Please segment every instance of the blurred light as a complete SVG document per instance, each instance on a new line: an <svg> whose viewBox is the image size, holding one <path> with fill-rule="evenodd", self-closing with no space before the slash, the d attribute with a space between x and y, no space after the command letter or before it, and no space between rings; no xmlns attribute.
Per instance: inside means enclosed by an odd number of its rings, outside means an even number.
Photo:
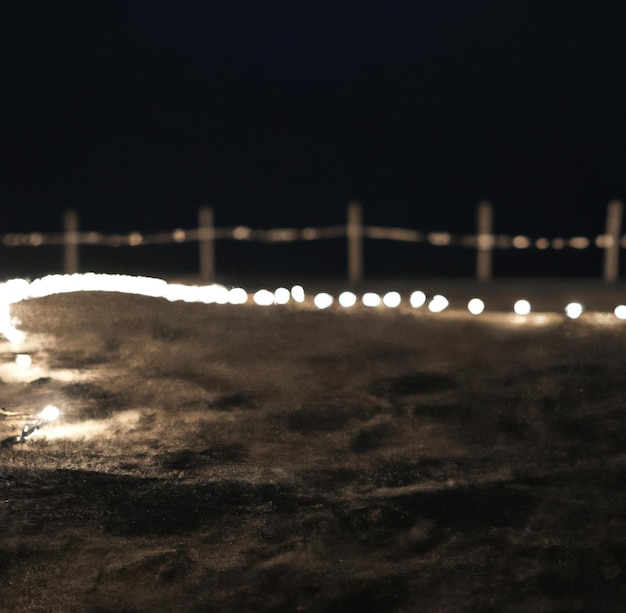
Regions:
<svg viewBox="0 0 626 613"><path fill-rule="evenodd" d="M514 312L518 315L528 315L531 311L531 306L528 300L522 299L515 302L514 307Z"/></svg>
<svg viewBox="0 0 626 613"><path fill-rule="evenodd" d="M543 250L548 249L550 246L550 241L546 238L540 238L536 240L535 245L537 249Z"/></svg>
<svg viewBox="0 0 626 613"><path fill-rule="evenodd" d="M530 239L525 236L518 235L514 237L512 243L515 248L521 249L525 249L530 247L531 243Z"/></svg>
<svg viewBox="0 0 626 613"><path fill-rule="evenodd" d="M338 299L340 306L347 308L351 307L355 305L357 300L357 296L352 292L348 291L343 291L340 295Z"/></svg>
<svg viewBox="0 0 626 613"><path fill-rule="evenodd" d="M469 301L468 305L468 309L470 313L474 315L478 315L483 312L485 307L484 303L481 299L475 298Z"/></svg>
<svg viewBox="0 0 626 613"><path fill-rule="evenodd" d="M371 292L366 292L362 297L362 302L364 306L369 307L376 307L380 305L381 301L381 297L377 293Z"/></svg>
<svg viewBox="0 0 626 613"><path fill-rule="evenodd" d="M584 237L574 237L570 239L569 244L572 248L580 249L584 249L589 247L590 242L588 238Z"/></svg>
<svg viewBox="0 0 626 613"><path fill-rule="evenodd" d="M176 242L184 242L186 238L186 232L182 229L176 229L173 233L173 240Z"/></svg>
<svg viewBox="0 0 626 613"><path fill-rule="evenodd" d="M249 227L239 226L233 229L233 238L240 240L245 240L250 238L252 231Z"/></svg>
<svg viewBox="0 0 626 613"><path fill-rule="evenodd" d="M566 246L566 242L565 239L561 238L554 238L552 242L552 248L557 250L561 250Z"/></svg>
<svg viewBox="0 0 626 613"><path fill-rule="evenodd" d="M392 292L388 292L383 296L382 301L385 306L390 308L394 308L398 307L401 303L401 296L399 292L395 291L390 291Z"/></svg>
<svg viewBox="0 0 626 613"><path fill-rule="evenodd" d="M614 313L617 318L621 320L622 320L626 319L626 305L620 305L615 308Z"/></svg>
<svg viewBox="0 0 626 613"><path fill-rule="evenodd" d="M248 296L247 292L242 288L231 288L228 293L229 303L233 305L238 305L247 303Z"/></svg>
<svg viewBox="0 0 626 613"><path fill-rule="evenodd" d="M446 246L450 244L452 238L450 233L446 232L432 232L427 235L428 240L432 245L439 246Z"/></svg>
<svg viewBox="0 0 626 613"><path fill-rule="evenodd" d="M15 358L15 362L18 367L23 368L27 368L32 365L32 360L30 355L28 354L17 354Z"/></svg>
<svg viewBox="0 0 626 613"><path fill-rule="evenodd" d="M318 294L314 298L314 305L319 309L325 309L329 307L333 304L334 299L330 294L323 292Z"/></svg>
<svg viewBox="0 0 626 613"><path fill-rule="evenodd" d="M445 310L449 306L449 301L442 295L435 295L432 299L428 306L429 311L433 313L439 313Z"/></svg>
<svg viewBox="0 0 626 613"><path fill-rule="evenodd" d="M57 407L52 405L48 405L42 409L38 416L42 420L48 422L57 419L60 413Z"/></svg>
<svg viewBox="0 0 626 613"><path fill-rule="evenodd" d="M300 303L304 302L305 298L305 292L303 287L299 285L294 285L291 290L291 296L295 302Z"/></svg>
<svg viewBox="0 0 626 613"><path fill-rule="evenodd" d="M583 306L579 303L573 302L568 304L565 308L565 312L567 316L572 319L576 319L582 315L583 311Z"/></svg>
<svg viewBox="0 0 626 613"><path fill-rule="evenodd" d="M419 308L425 304L426 300L426 294L420 290L412 292L410 299L410 303L413 308Z"/></svg>
<svg viewBox="0 0 626 613"><path fill-rule="evenodd" d="M262 289L256 292L253 297L254 303L261 306L268 306L274 304L274 293L269 291L270 290Z"/></svg>
<svg viewBox="0 0 626 613"><path fill-rule="evenodd" d="M281 287L275 290L274 295L275 303L281 305L287 304L290 301L291 293L287 288Z"/></svg>

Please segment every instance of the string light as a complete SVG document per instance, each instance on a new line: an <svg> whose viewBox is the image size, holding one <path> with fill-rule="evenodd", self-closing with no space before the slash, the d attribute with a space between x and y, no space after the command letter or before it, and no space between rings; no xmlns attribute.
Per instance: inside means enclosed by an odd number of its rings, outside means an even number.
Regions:
<svg viewBox="0 0 626 613"><path fill-rule="evenodd" d="M422 307L425 303L427 298L424 292L418 290L413 292L410 297L410 303L413 308L418 308Z"/></svg>
<svg viewBox="0 0 626 613"><path fill-rule="evenodd" d="M380 306L381 300L380 295L374 292L366 292L362 297L362 302L364 306L372 308Z"/></svg>
<svg viewBox="0 0 626 613"><path fill-rule="evenodd" d="M428 306L429 311L433 313L439 313L445 310L448 306L449 302L445 296L441 295L435 295L432 299Z"/></svg>
<svg viewBox="0 0 626 613"><path fill-rule="evenodd" d="M518 315L528 315L531 311L531 306L529 301L524 299L520 299L515 302L514 307L514 312Z"/></svg>
<svg viewBox="0 0 626 613"><path fill-rule="evenodd" d="M357 296L353 292L349 291L344 291L339 295L338 300L341 307L348 308L353 307L357 301Z"/></svg>
<svg viewBox="0 0 626 613"><path fill-rule="evenodd" d="M400 293L396 291L387 292L383 297L382 301L385 306L389 308L395 308L400 306L402 299Z"/></svg>
<svg viewBox="0 0 626 613"><path fill-rule="evenodd" d="M48 405L42 409L40 413L36 417L36 421L24 425L20 434L16 436L12 436L3 440L0 444L0 447L7 447L19 444L24 443L28 437L32 436L33 434L59 417L60 413L59 409L53 405ZM20 414L15 414L16 416L20 416ZM12 415L9 411L8 415Z"/></svg>
<svg viewBox="0 0 626 613"><path fill-rule="evenodd" d="M483 300L476 298L472 298L468 303L468 311L473 315L477 315L481 314L484 310L485 306Z"/></svg>
<svg viewBox="0 0 626 613"><path fill-rule="evenodd" d="M577 319L582 315L583 311L583 306L579 303L573 302L568 304L565 308L565 312L567 316L572 319Z"/></svg>
<svg viewBox="0 0 626 613"><path fill-rule="evenodd" d="M327 309L332 305L334 300L332 296L327 293L323 292L317 294L314 298L314 305L319 309Z"/></svg>

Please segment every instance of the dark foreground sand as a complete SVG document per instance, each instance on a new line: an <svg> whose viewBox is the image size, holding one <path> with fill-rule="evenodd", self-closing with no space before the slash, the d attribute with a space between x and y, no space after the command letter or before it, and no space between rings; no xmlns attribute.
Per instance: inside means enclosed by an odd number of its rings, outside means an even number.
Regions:
<svg viewBox="0 0 626 613"><path fill-rule="evenodd" d="M87 294L45 298L14 306L27 337L22 349L4 343L0 405L14 412L35 412L48 403L58 404L63 416L25 444L0 449L0 610L21 612L190 611L533 611L626 611L626 425L624 417L626 326L609 317L587 317L573 322L558 316L523 322L510 317L433 316L396 311L316 312L288 307L206 306L111 294ZM0 439L19 432L24 420L0 417ZM15 352L30 352L34 365L21 370L11 363Z"/></svg>

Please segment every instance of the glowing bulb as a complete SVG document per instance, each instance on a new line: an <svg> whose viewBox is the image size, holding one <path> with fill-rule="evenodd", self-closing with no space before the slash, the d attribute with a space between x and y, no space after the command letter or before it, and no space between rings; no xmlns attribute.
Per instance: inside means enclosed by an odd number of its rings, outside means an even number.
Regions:
<svg viewBox="0 0 626 613"><path fill-rule="evenodd" d="M579 303L574 302L568 304L565 308L565 312L567 316L572 319L577 319L583 312L583 306Z"/></svg>
<svg viewBox="0 0 626 613"><path fill-rule="evenodd" d="M318 294L314 297L314 305L319 309L325 309L329 307L333 304L334 299L330 294L322 292Z"/></svg>
<svg viewBox="0 0 626 613"><path fill-rule="evenodd" d="M48 422L57 419L59 415L59 410L56 406L48 405L39 413L39 418L44 421Z"/></svg>
<svg viewBox="0 0 626 613"><path fill-rule="evenodd" d="M431 301L428 306L429 311L433 313L439 313L446 309L449 304L448 300L442 295L435 295Z"/></svg>
<svg viewBox="0 0 626 613"><path fill-rule="evenodd" d="M514 307L514 312L518 315L528 315L531 311L531 306L529 301L523 299L515 302Z"/></svg>
<svg viewBox="0 0 626 613"><path fill-rule="evenodd" d="M383 296L382 301L384 305L390 308L395 308L399 306L401 302L401 295L396 291L392 291L387 293Z"/></svg>
<svg viewBox="0 0 626 613"><path fill-rule="evenodd" d="M364 306L369 307L375 307L379 306L381 302L381 298L377 293L371 292L366 292L362 297L362 302Z"/></svg>
<svg viewBox="0 0 626 613"><path fill-rule="evenodd" d="M614 313L617 318L621 320L622 320L626 319L626 305L620 305L615 308Z"/></svg>
<svg viewBox="0 0 626 613"><path fill-rule="evenodd" d="M357 299L356 295L352 292L348 291L343 291L337 299L341 307L348 308L354 306L356 303Z"/></svg>
<svg viewBox="0 0 626 613"><path fill-rule="evenodd" d="M305 292L303 287L299 285L294 285L291 290L291 296L294 301L298 303L304 302L305 298Z"/></svg>
<svg viewBox="0 0 626 613"><path fill-rule="evenodd" d="M274 293L274 299L276 304L283 305L289 302L291 296L291 292L287 289L283 287L279 287L281 288L276 289Z"/></svg>
<svg viewBox="0 0 626 613"><path fill-rule="evenodd" d="M255 304L262 306L268 306L274 304L274 300L275 298L274 293L269 291L270 290L262 289L256 292L253 297Z"/></svg>
<svg viewBox="0 0 626 613"><path fill-rule="evenodd" d="M247 291L242 288L231 288L228 293L228 300L230 304L235 305L246 304L248 297Z"/></svg>
<svg viewBox="0 0 626 613"><path fill-rule="evenodd" d="M475 298L469 301L468 305L468 309L470 313L474 315L478 315L483 312L485 307L484 303L481 299Z"/></svg>
<svg viewBox="0 0 626 613"><path fill-rule="evenodd" d="M426 300L426 294L421 291L414 291L410 297L410 303L413 308L419 308L425 304Z"/></svg>
<svg viewBox="0 0 626 613"><path fill-rule="evenodd" d="M32 361L31 356L28 354L17 354L15 358L15 362L18 367L23 368L27 368L31 365Z"/></svg>

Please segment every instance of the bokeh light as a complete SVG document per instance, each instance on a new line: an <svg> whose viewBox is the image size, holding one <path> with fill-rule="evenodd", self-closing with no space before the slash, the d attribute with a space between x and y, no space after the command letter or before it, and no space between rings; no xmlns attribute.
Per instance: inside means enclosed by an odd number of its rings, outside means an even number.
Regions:
<svg viewBox="0 0 626 613"><path fill-rule="evenodd" d="M333 297L330 294L323 292L317 294L314 298L314 305L319 309L327 309L332 305L334 301Z"/></svg>
<svg viewBox="0 0 626 613"><path fill-rule="evenodd" d="M583 312L583 305L577 302L573 302L568 304L565 308L565 312L567 316L572 319L576 319L581 316Z"/></svg>
<svg viewBox="0 0 626 613"><path fill-rule="evenodd" d="M445 310L448 306L449 302L445 296L441 295L435 295L432 299L428 306L429 311L433 313L439 313Z"/></svg>
<svg viewBox="0 0 626 613"><path fill-rule="evenodd" d="M427 298L425 292L417 290L412 293L410 297L410 303L413 308L418 308L422 307L425 303Z"/></svg>
<svg viewBox="0 0 626 613"><path fill-rule="evenodd" d="M387 307L394 308L398 307L401 303L401 296L399 292L395 291L390 291L385 294L382 299L383 304Z"/></svg>
<svg viewBox="0 0 626 613"><path fill-rule="evenodd" d="M484 302L480 299L476 298L472 298L468 303L468 311L473 315L477 315L481 314L484 310L485 306Z"/></svg>
<svg viewBox="0 0 626 613"><path fill-rule="evenodd" d="M273 305L275 297L273 292L265 289L261 289L256 292L253 296L253 300L255 304L262 306L266 306Z"/></svg>
<svg viewBox="0 0 626 613"><path fill-rule="evenodd" d="M274 298L275 304L282 305L287 304L291 297L291 292L287 288L281 287L275 290L274 294Z"/></svg>
<svg viewBox="0 0 626 613"><path fill-rule="evenodd" d="M357 301L357 296L353 292L349 291L344 291L338 296L338 301L341 306L345 308L349 308L355 305Z"/></svg>
<svg viewBox="0 0 626 613"><path fill-rule="evenodd" d="M524 299L520 299L515 302L514 307L514 312L518 315L528 315L531 311L531 305L529 301Z"/></svg>
<svg viewBox="0 0 626 613"><path fill-rule="evenodd" d="M362 297L362 302L364 306L372 308L377 307L381 304L381 299L380 295L374 292L366 292Z"/></svg>

